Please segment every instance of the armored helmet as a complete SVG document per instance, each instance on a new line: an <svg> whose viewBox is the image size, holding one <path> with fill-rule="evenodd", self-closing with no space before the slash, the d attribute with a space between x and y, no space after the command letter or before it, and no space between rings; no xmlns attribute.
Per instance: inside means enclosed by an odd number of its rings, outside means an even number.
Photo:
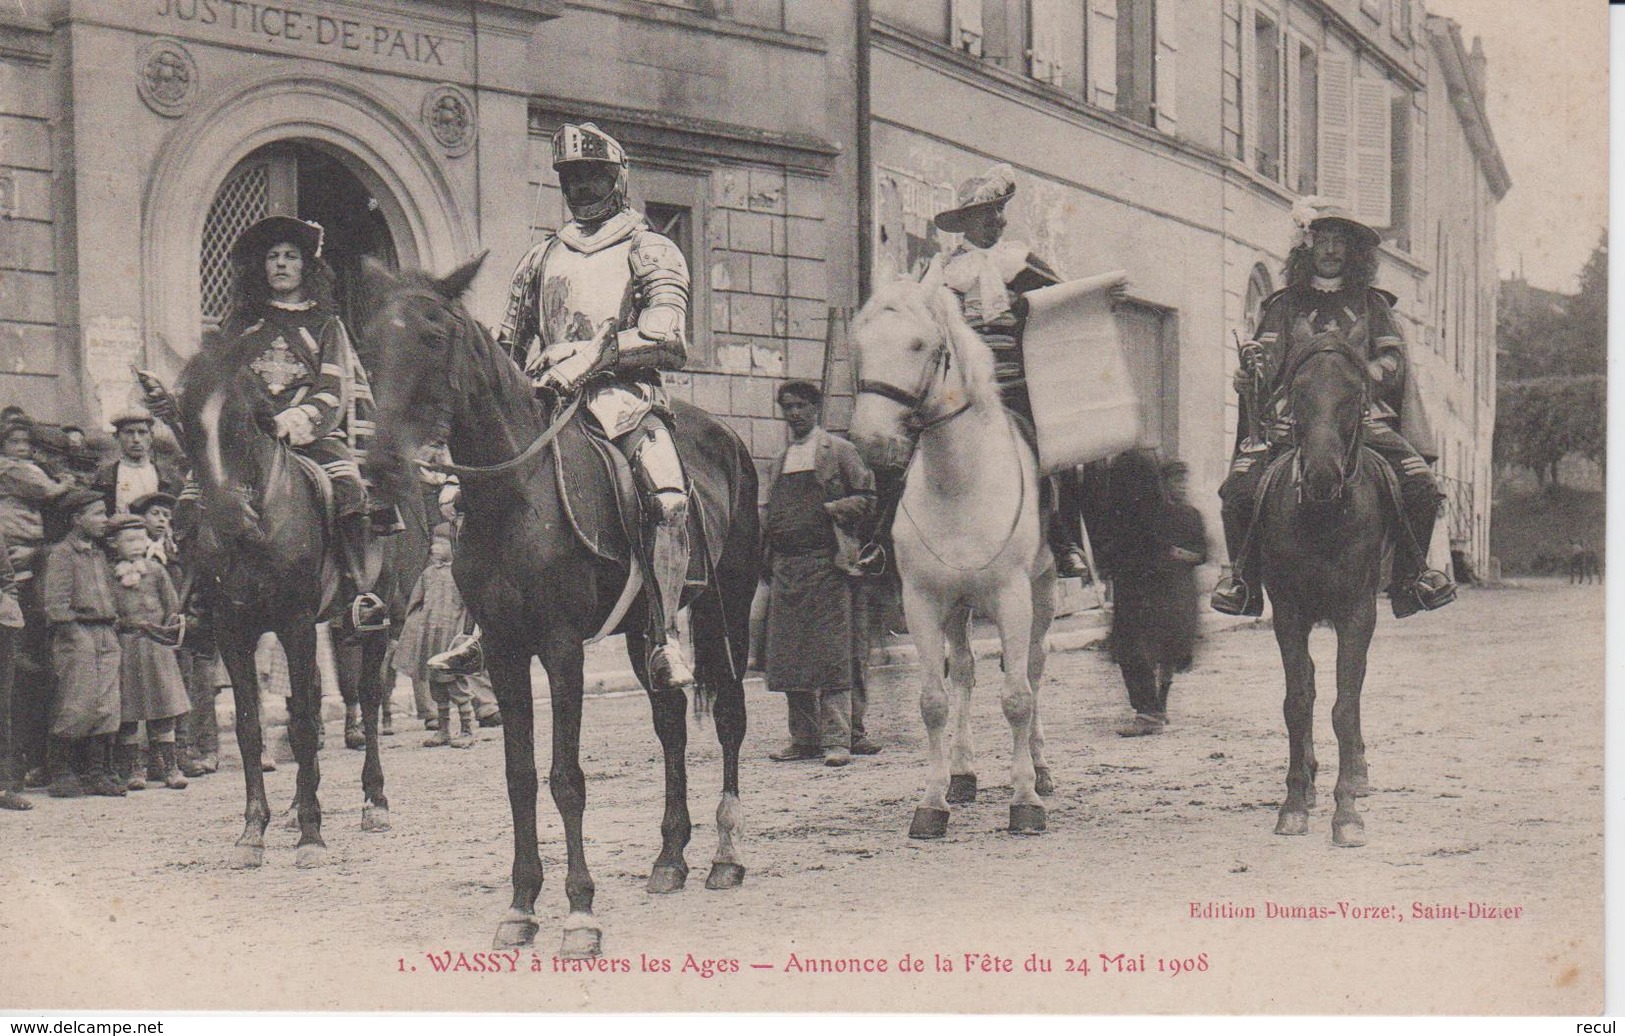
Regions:
<svg viewBox="0 0 1625 1036"><path fill-rule="evenodd" d="M604 219L626 206L627 192L627 162L624 148L613 138L590 122L578 125L566 123L552 137L552 167L559 172L571 164L590 163L614 167L616 171L615 185L606 195L576 203L565 196L573 217L579 221L592 222Z"/></svg>

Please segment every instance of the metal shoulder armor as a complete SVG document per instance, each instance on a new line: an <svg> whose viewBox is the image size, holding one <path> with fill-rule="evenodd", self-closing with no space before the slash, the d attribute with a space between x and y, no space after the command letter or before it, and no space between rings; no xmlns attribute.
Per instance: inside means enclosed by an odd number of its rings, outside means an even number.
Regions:
<svg viewBox="0 0 1625 1036"><path fill-rule="evenodd" d="M616 366L620 368L654 367L671 370L681 369L686 361L686 331L690 283L687 265L682 253L670 239L652 230L641 230L633 234L628 260L634 286L635 326L618 334Z"/></svg>

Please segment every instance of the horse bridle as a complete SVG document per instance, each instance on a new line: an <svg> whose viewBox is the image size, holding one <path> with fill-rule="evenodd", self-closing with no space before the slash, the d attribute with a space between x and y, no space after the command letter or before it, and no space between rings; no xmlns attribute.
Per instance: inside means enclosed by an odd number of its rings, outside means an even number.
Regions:
<svg viewBox="0 0 1625 1036"><path fill-rule="evenodd" d="M972 401L968 396L962 405L948 412L929 418L924 418L923 413L930 400L933 386L940 378L945 379L951 366L952 354L946 334L936 347L929 363L924 366L919 383L914 391L906 390L887 382L859 379L856 393L880 396L900 404L908 410L903 421L908 430L915 436L947 423L971 409Z"/></svg>
<svg viewBox="0 0 1625 1036"><path fill-rule="evenodd" d="M557 408L556 416L542 432L522 451L509 459L490 465L465 465L416 459L412 462L420 468L441 474L457 476L461 480L473 480L505 474L521 467L536 458L556 438L575 415L582 401L582 393L572 392L565 405ZM430 291L416 291L403 294L404 299L425 301L451 316L454 327L441 334L441 344L449 350L462 342L464 336L468 333L466 324L470 318L458 319L440 296ZM450 404L441 403L438 417L442 424L449 424Z"/></svg>
<svg viewBox="0 0 1625 1036"><path fill-rule="evenodd" d="M1370 402L1370 379L1365 374L1361 360L1352 353L1347 344L1326 343L1308 350L1296 357L1283 374L1284 393L1290 398L1292 389L1303 366L1310 359L1323 353L1338 356L1355 365L1361 376L1362 384L1361 415L1339 465L1339 479L1329 502L1342 500L1347 488L1359 474L1364 442L1363 431L1364 417ZM1297 443L1293 460L1292 479L1298 502L1303 503L1303 488L1301 443Z"/></svg>

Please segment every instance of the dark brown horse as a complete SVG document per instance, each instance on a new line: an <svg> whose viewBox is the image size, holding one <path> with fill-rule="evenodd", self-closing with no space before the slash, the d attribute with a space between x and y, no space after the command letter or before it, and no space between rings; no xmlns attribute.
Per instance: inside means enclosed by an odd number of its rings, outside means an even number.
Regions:
<svg viewBox="0 0 1625 1036"><path fill-rule="evenodd" d="M193 555L198 591L204 594L234 692L238 746L245 762L262 759L262 725L254 649L263 632L275 633L286 655L291 689L289 736L298 767L295 803L300 833L295 862L302 867L320 864L325 855L318 798L317 734L320 722L320 691L316 659L316 627L325 603L335 598L336 577L323 562L329 555L321 491L298 457L270 433L271 409L259 379L249 368L254 342L223 342L212 335L183 371L180 400L183 443L202 494L203 511ZM385 831L390 825L376 738L381 668L388 634L379 630L359 636L358 691L368 743L363 769L362 830ZM245 765L247 800L244 829L231 862L234 867L257 867L263 862L264 834L270 815L260 766Z"/></svg>
<svg viewBox="0 0 1625 1036"><path fill-rule="evenodd" d="M554 408L537 401L528 378L468 313L460 298L477 272L483 256L437 281L424 274L372 270L373 297L380 300L365 335L380 351L373 385L379 404L377 438L368 459L379 487L409 493L397 464L427 440L443 437L457 466L500 470L462 473L465 521L454 566L455 580L482 627L485 656L504 722L506 774L514 827L513 899L494 941L500 947L530 945L539 927L534 909L543 881L537 834L537 778L530 662L538 656L547 672L552 712L551 792L562 818L568 847L565 887L569 906L560 956L590 957L600 952L601 933L592 911L594 887L585 858L582 825L587 790L580 762L584 643L610 623L629 574L625 561L610 561L579 536L571 502L613 516L607 479L595 492L587 478L594 462L565 464L564 458L593 457L579 422L554 424ZM723 754L722 796L717 810L718 846L707 888L737 887L744 875L733 844L741 826L737 768L745 727L743 687L750 607L758 575L757 476L748 451L729 427L691 406L676 404L676 439L692 485L695 516L707 515L708 552L696 536L696 555L708 555L704 582L690 602L699 694L714 701L715 723ZM654 724L666 760L662 844L647 883L650 893L676 892L687 880L684 852L691 833L686 793L686 703L681 693L650 693ZM626 635L632 663L646 688L644 608L639 601L614 626ZM570 501L560 494L568 480Z"/></svg>
<svg viewBox="0 0 1625 1036"><path fill-rule="evenodd" d="M1258 533L1261 537L1264 582L1274 609L1274 628L1285 670L1286 690L1284 713L1290 741L1287 794L1279 810L1276 834L1307 834L1317 766L1313 747L1314 665L1308 649L1309 634L1317 622L1331 623L1337 634L1336 697L1331 718L1340 751L1331 839L1338 846L1357 846L1365 843L1364 825L1355 808L1355 797L1367 794L1367 770L1360 721L1360 701L1385 554L1389 548L1389 513L1385 461L1362 444L1363 418L1370 393L1362 324L1344 332L1311 333L1306 323L1294 330L1283 376L1295 425L1296 446L1273 462L1262 489Z"/></svg>

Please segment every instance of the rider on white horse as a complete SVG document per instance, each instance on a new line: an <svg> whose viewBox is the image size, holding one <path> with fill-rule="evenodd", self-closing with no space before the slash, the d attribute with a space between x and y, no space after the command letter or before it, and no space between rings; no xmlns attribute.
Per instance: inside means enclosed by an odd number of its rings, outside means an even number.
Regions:
<svg viewBox="0 0 1625 1036"><path fill-rule="evenodd" d="M1028 395L1022 347L1027 311L1024 293L1061 282L1056 272L1024 243L1001 238L1007 222L1003 211L1017 189L1012 168L1002 163L960 185L955 207L934 216L934 224L943 231L963 234L963 240L949 253L935 257L928 277L939 277L956 296L967 323L993 351L996 379L1004 405L1032 425L1033 417ZM1069 471L1054 476L1055 510L1049 522L1048 538L1057 563L1057 574L1063 577L1082 576L1088 572L1079 534L1080 492Z"/></svg>
<svg viewBox="0 0 1625 1036"><path fill-rule="evenodd" d="M678 636L677 617L689 562L687 481L668 422L669 410L659 371L681 369L686 361L686 328L690 278L682 253L670 239L654 231L628 201L627 158L622 145L591 123L563 125L552 138L552 162L573 219L530 249L516 268L498 342L531 374L537 386L565 394L581 389L585 408L630 461L650 519L649 542L637 551L650 585L651 644L650 672L657 688L688 689L695 681ZM439 655L433 665L456 669L458 660Z"/></svg>

